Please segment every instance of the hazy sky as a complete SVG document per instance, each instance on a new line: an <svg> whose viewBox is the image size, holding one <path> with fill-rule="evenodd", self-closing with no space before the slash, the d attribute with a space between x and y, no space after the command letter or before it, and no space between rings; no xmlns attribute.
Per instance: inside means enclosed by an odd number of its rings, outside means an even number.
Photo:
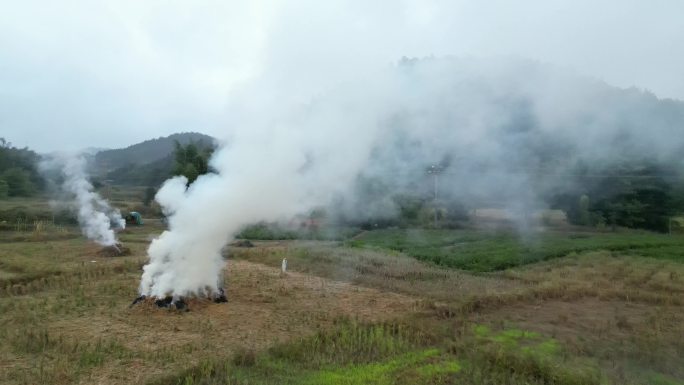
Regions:
<svg viewBox="0 0 684 385"><path fill-rule="evenodd" d="M492 57L510 55L534 59L562 66L621 87L647 88L659 96L684 99L684 3L680 0L496 0L254 1L91 0L75 1L0 0L0 135L18 146L29 146L40 151L94 147L118 147L180 131L198 131L221 137L229 134L231 126L242 124L240 108L249 108L239 101L246 95L290 101L303 99L336 83L396 62L402 56L454 55Z"/></svg>

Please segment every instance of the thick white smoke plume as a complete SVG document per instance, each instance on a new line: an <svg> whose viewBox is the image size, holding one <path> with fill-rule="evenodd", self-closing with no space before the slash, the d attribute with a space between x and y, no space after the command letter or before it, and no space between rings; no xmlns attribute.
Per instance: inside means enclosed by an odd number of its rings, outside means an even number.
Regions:
<svg viewBox="0 0 684 385"><path fill-rule="evenodd" d="M393 194L415 189L416 175L424 174L427 165L440 164L446 168L439 189L450 198L494 200L510 208L524 210L544 204L540 198L569 182L565 174L580 161L608 160L628 156L664 158L682 150L677 129L662 113L658 99L646 93L618 90L593 80L564 75L554 69L526 61L429 59L404 61L381 72L325 90L304 106L259 105L260 95L247 95L242 117L210 162L216 173L200 176L187 190L185 177L170 178L155 196L169 217L169 229L152 242L140 286L140 294L160 297L168 295L204 295L218 290L222 261L221 250L242 226L259 221L277 221L322 205L343 210L393 210L387 193L370 203L354 200L354 188L363 177Z"/></svg>
<svg viewBox="0 0 684 385"><path fill-rule="evenodd" d="M100 195L95 192L92 184L88 181L86 171L86 160L81 156L57 155L44 159L40 165L41 170L50 176L52 180L57 182L61 191L66 196L67 202L76 212L78 222L84 235L89 239L104 246L117 245L117 238L112 226L125 227L125 221L121 216L120 211L111 207Z"/></svg>

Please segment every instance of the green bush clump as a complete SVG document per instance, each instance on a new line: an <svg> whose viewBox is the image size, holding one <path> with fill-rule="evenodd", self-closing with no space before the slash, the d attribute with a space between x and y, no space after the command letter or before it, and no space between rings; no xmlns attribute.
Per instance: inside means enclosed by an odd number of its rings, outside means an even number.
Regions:
<svg viewBox="0 0 684 385"><path fill-rule="evenodd" d="M359 233L360 229L353 227L329 227L292 229L276 224L271 224L263 222L247 226L240 231L235 237L239 239L258 240L292 240L296 239L309 240L327 240L334 241L347 239Z"/></svg>

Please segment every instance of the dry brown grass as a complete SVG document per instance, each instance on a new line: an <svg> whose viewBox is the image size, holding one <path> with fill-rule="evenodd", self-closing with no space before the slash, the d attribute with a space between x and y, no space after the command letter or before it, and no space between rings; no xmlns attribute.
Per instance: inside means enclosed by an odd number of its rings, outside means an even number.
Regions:
<svg viewBox="0 0 684 385"><path fill-rule="evenodd" d="M609 252L593 252L580 255L573 255L559 260L542 263L523 269L510 270L501 274L503 277L532 284L539 290L551 293L558 292L554 297L570 299L591 296L606 300L618 299L630 302L640 302L656 305L682 305L684 289L684 265L674 262L627 256Z"/></svg>
<svg viewBox="0 0 684 385"><path fill-rule="evenodd" d="M19 384L50 383L142 383L171 375L218 358L228 361L234 352L253 352L254 356L267 347L329 328L340 317L350 317L373 323L401 317L431 338L458 341L476 324L485 324L498 331L513 328L536 331L561 342L567 355L598 361L614 383L628 383L635 378L632 367L684 378L684 305L684 266L678 263L599 252L576 255L498 273L476 275L432 266L397 253L345 247L333 242L254 242L255 248L231 248L227 281L229 304L212 304L202 301L190 301L191 312L183 313L157 308L148 304L128 309L129 302L134 298L148 240L160 227L131 228L119 235L134 255L120 258L97 257L100 247L76 238L26 242L0 242L0 362L0 383ZM280 261L287 257L289 272L281 276Z"/></svg>
<svg viewBox="0 0 684 385"><path fill-rule="evenodd" d="M294 241L264 241L255 243L256 247L250 248L230 249L230 257L262 263L272 266L279 266L282 258L288 258L288 269L383 290L406 294L437 302L451 304L462 303L472 296L502 295L506 293L518 292L527 288L531 285L521 281L505 280L485 275L474 275L454 270L438 268L398 253L345 247L340 247L336 242Z"/></svg>
<svg viewBox="0 0 684 385"><path fill-rule="evenodd" d="M286 255L291 267L305 272L352 282L365 286L410 294L423 299L421 311L415 313L417 323L438 334L451 326L460 336L468 325L485 323L499 330L514 328L535 331L558 340L565 346L567 354L585 357L600 364L605 375L616 383L650 383L653 379L642 374L652 371L666 374L674 378L684 377L684 277L684 265L675 262L621 255L609 252L594 252L576 255L493 274L474 275L431 267L402 255L340 247L330 244L291 242L263 243L252 249L233 251L234 256L273 265Z"/></svg>
<svg viewBox="0 0 684 385"><path fill-rule="evenodd" d="M112 259L94 257L98 247L67 240L31 246L33 256L27 256L23 248L14 244L3 244L3 263L21 270L16 274L29 279L4 290L0 300L0 339L4 342L0 348L0 382L9 384L66 383L141 383L176 372L213 357L228 357L238 349L259 350L274 343L309 334L329 326L339 316L349 316L368 321L379 321L394 317L417 306L414 298L293 272L282 277L278 269L243 261L232 262L227 276L229 304L190 301L191 311L183 313L146 306L128 308L138 283L141 255ZM25 262L35 257L35 265Z"/></svg>
<svg viewBox="0 0 684 385"><path fill-rule="evenodd" d="M503 273L505 277L533 285L527 295L493 306L484 306L471 313L471 321L494 325L501 329L513 327L539 332L557 339L573 354L590 357L601 365L604 372L616 383L632 383L648 372L660 372L676 378L684 378L684 309L681 296L684 291L684 266L676 263L642 258L620 256L607 252L594 252L536 265ZM642 378L645 384L652 380Z"/></svg>

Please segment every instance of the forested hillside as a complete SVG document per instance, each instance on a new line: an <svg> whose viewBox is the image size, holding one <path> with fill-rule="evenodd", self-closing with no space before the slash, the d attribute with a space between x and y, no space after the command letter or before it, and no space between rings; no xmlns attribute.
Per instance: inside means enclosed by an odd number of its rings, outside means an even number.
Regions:
<svg viewBox="0 0 684 385"><path fill-rule="evenodd" d="M194 143L208 147L213 146L214 138L200 133L192 132L172 134L170 136L147 140L143 142L132 145L122 149L114 149L101 151L96 154L94 160L94 166L97 174L103 174L130 165L146 165L163 159L171 155L175 148L175 143L185 144Z"/></svg>
<svg viewBox="0 0 684 385"><path fill-rule="evenodd" d="M5 138L0 138L0 198L24 196L31 196L43 188L43 182L37 170L37 165L38 155L27 148L22 149L14 147Z"/></svg>
<svg viewBox="0 0 684 385"><path fill-rule="evenodd" d="M186 146L191 144L202 151L215 148L215 138L199 133L179 133L166 137L149 140L132 145L126 148L102 151L94 155L93 174L99 178L115 184L157 186L172 175L176 166L174 154L178 146Z"/></svg>

